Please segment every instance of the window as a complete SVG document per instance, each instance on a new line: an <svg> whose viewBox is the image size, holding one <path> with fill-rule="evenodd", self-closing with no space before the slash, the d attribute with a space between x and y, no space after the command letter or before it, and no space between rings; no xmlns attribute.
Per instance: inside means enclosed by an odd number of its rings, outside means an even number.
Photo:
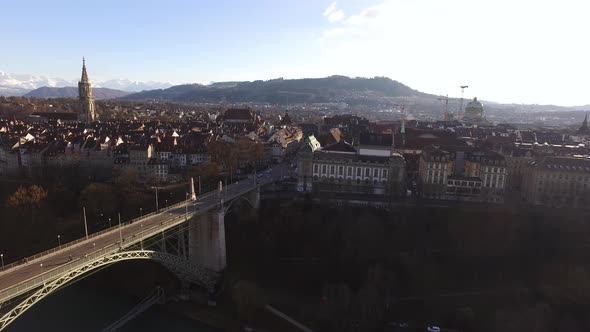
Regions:
<svg viewBox="0 0 590 332"><path fill-rule="evenodd" d="M347 176L352 176L352 167L348 167L347 170Z"/></svg>
<svg viewBox="0 0 590 332"><path fill-rule="evenodd" d="M365 168L365 177L370 177L370 170L369 168Z"/></svg>
<svg viewBox="0 0 590 332"><path fill-rule="evenodd" d="M373 177L378 177L379 175L379 170L375 168L373 171Z"/></svg>
<svg viewBox="0 0 590 332"><path fill-rule="evenodd" d="M339 166L338 173L338 175L344 175L344 170L343 166Z"/></svg>
<svg viewBox="0 0 590 332"><path fill-rule="evenodd" d="M357 167L356 170L356 176L359 177L362 175L362 169L359 167Z"/></svg>
<svg viewBox="0 0 590 332"><path fill-rule="evenodd" d="M335 172L335 166L331 165L333 166L330 166L330 174L332 174L332 176Z"/></svg>
<svg viewBox="0 0 590 332"><path fill-rule="evenodd" d="M327 166L326 165L322 165L322 174L326 174L327 172Z"/></svg>
<svg viewBox="0 0 590 332"><path fill-rule="evenodd" d="M385 178L387 178L387 169L383 169L382 173L382 177Z"/></svg>
<svg viewBox="0 0 590 332"><path fill-rule="evenodd" d="M315 165L314 166L314 173L318 173L319 167L317 164Z"/></svg>

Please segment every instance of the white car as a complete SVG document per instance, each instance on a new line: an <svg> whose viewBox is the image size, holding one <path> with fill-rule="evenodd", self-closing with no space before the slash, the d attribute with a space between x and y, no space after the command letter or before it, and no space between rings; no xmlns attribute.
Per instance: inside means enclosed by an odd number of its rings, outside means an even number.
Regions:
<svg viewBox="0 0 590 332"><path fill-rule="evenodd" d="M439 332L441 331L439 327L435 326L428 326L427 328L427 332Z"/></svg>

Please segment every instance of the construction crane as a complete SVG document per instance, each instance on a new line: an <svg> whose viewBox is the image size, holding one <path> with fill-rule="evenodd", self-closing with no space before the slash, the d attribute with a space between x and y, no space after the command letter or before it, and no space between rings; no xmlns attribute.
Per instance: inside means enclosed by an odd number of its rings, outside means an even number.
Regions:
<svg viewBox="0 0 590 332"><path fill-rule="evenodd" d="M448 112L448 105L449 99L447 94L445 97L439 97L438 100L440 101L444 101L445 105L444 114L444 119L445 121L449 121L450 119L450 115Z"/></svg>
<svg viewBox="0 0 590 332"><path fill-rule="evenodd" d="M460 86L461 90L461 95L460 106L458 111L457 120L461 120L463 110L464 94L464 90L470 86L465 85L461 85L463 86Z"/></svg>

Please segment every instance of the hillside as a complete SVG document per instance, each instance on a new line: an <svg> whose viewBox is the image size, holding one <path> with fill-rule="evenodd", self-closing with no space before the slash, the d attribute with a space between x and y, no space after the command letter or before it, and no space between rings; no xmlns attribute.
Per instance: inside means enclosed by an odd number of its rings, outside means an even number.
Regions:
<svg viewBox="0 0 590 332"><path fill-rule="evenodd" d="M49 98L78 98L78 87L49 87L45 86L31 91L24 95L26 97ZM92 91L94 96L96 100L105 99L114 99L122 97L130 93L124 91L106 88L93 88Z"/></svg>
<svg viewBox="0 0 590 332"><path fill-rule="evenodd" d="M303 103L341 102L356 99L381 97L430 96L421 92L412 89L399 82L384 77L366 78L351 78L343 76L331 76L326 78L308 79L277 79L265 81L241 82L221 82L208 85L193 84L173 86L167 89L150 90L128 95L120 99L127 100L158 100L174 102L253 102L278 104Z"/></svg>

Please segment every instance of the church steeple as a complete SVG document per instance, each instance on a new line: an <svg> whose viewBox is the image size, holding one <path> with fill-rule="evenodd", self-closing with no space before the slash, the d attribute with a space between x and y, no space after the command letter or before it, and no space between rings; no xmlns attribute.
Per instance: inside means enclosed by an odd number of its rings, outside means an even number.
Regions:
<svg viewBox="0 0 590 332"><path fill-rule="evenodd" d="M89 80L85 63L85 59L83 56L83 61L82 74L81 79L78 84L79 92L80 107L80 111L78 115L78 120L86 123L90 123L96 120L94 99L92 93L92 89L91 84Z"/></svg>
<svg viewBox="0 0 590 332"><path fill-rule="evenodd" d="M588 113L586 113L585 118L583 122L581 127L579 128L578 133L581 134L590 134L590 129L588 126Z"/></svg>
<svg viewBox="0 0 590 332"><path fill-rule="evenodd" d="M82 71L81 82L85 82L83 83L89 82L88 77L88 76L85 63L85 59L83 56L83 64Z"/></svg>
<svg viewBox="0 0 590 332"><path fill-rule="evenodd" d="M405 132L406 134L405 125L405 106L402 107L401 115L402 119L400 132L402 139L402 146L406 147L405 146Z"/></svg>

